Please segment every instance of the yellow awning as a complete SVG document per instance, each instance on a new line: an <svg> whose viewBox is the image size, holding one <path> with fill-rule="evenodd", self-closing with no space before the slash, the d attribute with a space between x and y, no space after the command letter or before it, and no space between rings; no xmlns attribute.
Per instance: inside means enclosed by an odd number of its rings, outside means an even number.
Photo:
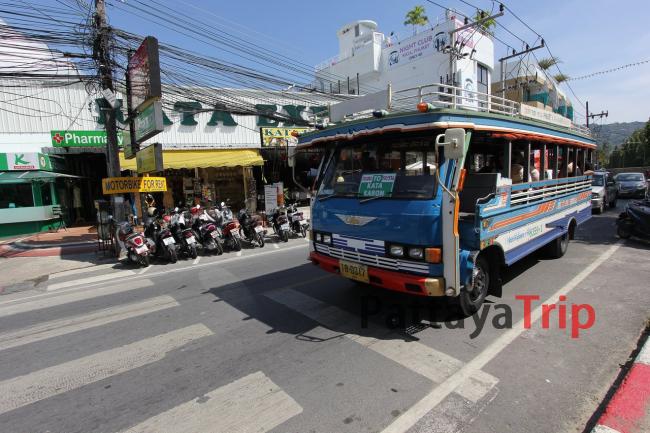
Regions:
<svg viewBox="0 0 650 433"><path fill-rule="evenodd" d="M253 166L260 166L264 163L258 149L232 149L222 150L167 150L163 151L163 165L165 169L195 168L218 167ZM119 155L121 170L136 170L136 158L126 160L122 151Z"/></svg>

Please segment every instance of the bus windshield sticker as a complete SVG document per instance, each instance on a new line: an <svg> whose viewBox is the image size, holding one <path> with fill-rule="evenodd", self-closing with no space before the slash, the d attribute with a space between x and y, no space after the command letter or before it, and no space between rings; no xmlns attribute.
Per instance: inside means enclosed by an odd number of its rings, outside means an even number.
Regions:
<svg viewBox="0 0 650 433"><path fill-rule="evenodd" d="M396 177L395 173L377 173L373 174L363 174L359 185L358 196L361 197L391 197Z"/></svg>

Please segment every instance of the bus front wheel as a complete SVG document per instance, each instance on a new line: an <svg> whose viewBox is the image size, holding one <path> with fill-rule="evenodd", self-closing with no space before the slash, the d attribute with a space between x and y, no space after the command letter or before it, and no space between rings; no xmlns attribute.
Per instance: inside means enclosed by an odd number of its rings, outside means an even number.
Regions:
<svg viewBox="0 0 650 433"><path fill-rule="evenodd" d="M567 251L570 238L570 234L568 230L561 236L557 238L548 245L548 251L551 258L560 258L565 255L566 251Z"/></svg>
<svg viewBox="0 0 650 433"><path fill-rule="evenodd" d="M476 313L483 303L488 293L490 285L490 269L489 262L484 255L479 255L476 260L472 273L471 285L461 290L459 297L460 306L463 312L466 316L470 316Z"/></svg>

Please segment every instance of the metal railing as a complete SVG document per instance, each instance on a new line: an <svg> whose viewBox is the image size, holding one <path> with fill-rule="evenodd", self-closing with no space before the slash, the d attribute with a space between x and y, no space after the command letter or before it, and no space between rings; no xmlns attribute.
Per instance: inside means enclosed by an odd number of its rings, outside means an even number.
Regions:
<svg viewBox="0 0 650 433"><path fill-rule="evenodd" d="M522 115L522 103L494 95L438 83L393 91L389 85L387 103L382 106L376 106L376 99L369 95L358 98L361 100L367 97L369 105L362 110L347 114L344 120L352 120L372 116L374 111L384 109L391 113L400 112L415 111L418 103L427 103L436 108L459 109L471 111L493 113L516 118L530 118ZM559 125L579 134L589 136L591 135L589 129L584 126L571 123L570 126ZM355 106L356 110L364 102L358 101Z"/></svg>

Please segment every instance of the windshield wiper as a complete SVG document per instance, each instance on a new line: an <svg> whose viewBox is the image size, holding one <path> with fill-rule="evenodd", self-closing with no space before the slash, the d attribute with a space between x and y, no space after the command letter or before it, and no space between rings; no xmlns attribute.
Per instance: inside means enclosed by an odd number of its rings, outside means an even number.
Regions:
<svg viewBox="0 0 650 433"><path fill-rule="evenodd" d="M318 199L319 201L323 201L338 195L337 193L333 193L331 194L326 195L322 196L319 196Z"/></svg>
<svg viewBox="0 0 650 433"><path fill-rule="evenodd" d="M386 198L382 196L372 196L374 197L370 197L360 200L359 199L359 203L364 203L373 200L381 198Z"/></svg>

